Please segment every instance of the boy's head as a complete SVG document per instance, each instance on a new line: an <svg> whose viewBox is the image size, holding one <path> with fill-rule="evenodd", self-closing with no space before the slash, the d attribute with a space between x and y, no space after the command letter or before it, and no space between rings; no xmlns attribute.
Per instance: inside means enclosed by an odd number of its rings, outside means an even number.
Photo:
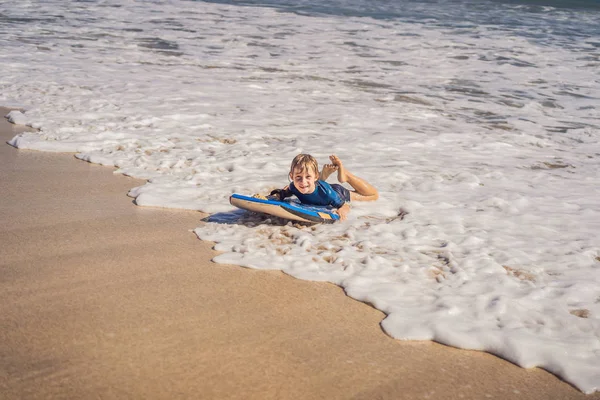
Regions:
<svg viewBox="0 0 600 400"><path fill-rule="evenodd" d="M308 154L298 154L292 161L290 169L290 174L294 174L294 170L298 170L298 172L310 172L314 175L318 175L318 163L316 159L312 156Z"/></svg>
<svg viewBox="0 0 600 400"><path fill-rule="evenodd" d="M318 163L315 158L307 154L298 154L293 160L291 164L289 176L295 186L301 193L306 194L314 192L315 188L315 184L319 177Z"/></svg>

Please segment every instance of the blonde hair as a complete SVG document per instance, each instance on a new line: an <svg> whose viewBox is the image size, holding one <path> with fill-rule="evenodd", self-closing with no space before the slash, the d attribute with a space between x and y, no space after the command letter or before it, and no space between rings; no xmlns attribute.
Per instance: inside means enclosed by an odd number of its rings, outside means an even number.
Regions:
<svg viewBox="0 0 600 400"><path fill-rule="evenodd" d="M298 154L292 161L290 169L290 175L293 175L295 168L299 168L300 172L312 169L317 177L319 174L318 162L314 157L308 154Z"/></svg>

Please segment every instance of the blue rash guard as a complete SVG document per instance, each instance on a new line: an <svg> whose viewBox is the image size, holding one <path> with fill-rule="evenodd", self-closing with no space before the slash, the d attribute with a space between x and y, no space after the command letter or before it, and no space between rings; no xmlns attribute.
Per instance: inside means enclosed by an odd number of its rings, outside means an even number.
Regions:
<svg viewBox="0 0 600 400"><path fill-rule="evenodd" d="M289 186L289 190L301 201L299 202L312 205L327 206L331 206L335 208L340 208L350 199L348 190L340 185L335 184L335 188L331 185L319 179L315 184L315 191L309 194L302 194L294 186L293 181Z"/></svg>

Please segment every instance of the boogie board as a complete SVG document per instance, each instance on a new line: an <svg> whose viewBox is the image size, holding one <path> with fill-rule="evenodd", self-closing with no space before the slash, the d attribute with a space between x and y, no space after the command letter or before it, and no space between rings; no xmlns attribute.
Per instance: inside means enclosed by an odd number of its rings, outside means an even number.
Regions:
<svg viewBox="0 0 600 400"><path fill-rule="evenodd" d="M305 222L316 223L332 223L339 220L339 215L333 211L336 209L325 206L315 206L303 204L297 201L289 200L281 201L275 200L261 196L256 197L233 194L230 198L230 202L233 206L250 211L267 214L286 219Z"/></svg>

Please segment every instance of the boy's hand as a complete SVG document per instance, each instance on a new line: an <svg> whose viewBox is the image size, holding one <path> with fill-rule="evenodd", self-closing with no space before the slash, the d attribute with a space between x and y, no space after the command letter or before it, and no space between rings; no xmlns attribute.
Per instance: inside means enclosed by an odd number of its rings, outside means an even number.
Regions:
<svg viewBox="0 0 600 400"><path fill-rule="evenodd" d="M350 207L348 203L345 203L343 206L338 209L337 208L337 213L342 221L346 220L347 216L348 215L350 211Z"/></svg>

